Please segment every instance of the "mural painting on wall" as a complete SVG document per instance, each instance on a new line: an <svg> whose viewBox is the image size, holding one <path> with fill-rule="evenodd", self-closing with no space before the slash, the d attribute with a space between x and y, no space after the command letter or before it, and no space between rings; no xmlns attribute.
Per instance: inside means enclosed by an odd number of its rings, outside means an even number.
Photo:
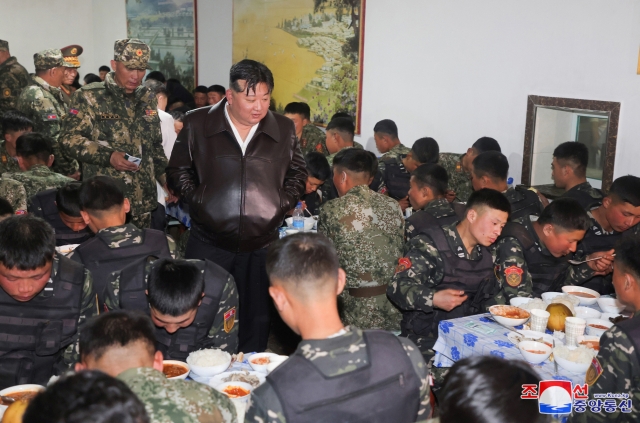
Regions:
<svg viewBox="0 0 640 423"><path fill-rule="evenodd" d="M152 69L162 72L166 79L175 78L192 93L194 89L197 79L196 34L196 0L126 0L127 28L128 37L141 39L151 47L151 56L150 65Z"/></svg>
<svg viewBox="0 0 640 423"><path fill-rule="evenodd" d="M311 119L315 124L325 125L335 112L346 112L356 119L356 133L360 132L360 116L365 0L233 0L233 63L248 58L264 63L274 74L275 86L272 96L280 113L288 103L296 101L308 103L311 109Z"/></svg>

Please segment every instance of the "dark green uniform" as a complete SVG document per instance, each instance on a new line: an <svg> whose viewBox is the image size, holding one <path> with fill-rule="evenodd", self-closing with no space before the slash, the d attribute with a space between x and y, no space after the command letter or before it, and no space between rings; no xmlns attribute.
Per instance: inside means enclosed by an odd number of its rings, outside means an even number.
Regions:
<svg viewBox="0 0 640 423"><path fill-rule="evenodd" d="M0 65L0 117L7 111L16 107L17 99L21 92L29 83L29 75L27 71L23 66L19 64L16 58L12 56Z"/></svg>
<svg viewBox="0 0 640 423"><path fill-rule="evenodd" d="M450 190L453 190L456 194L456 200L465 203L467 202L473 190L470 173L466 172L462 166L462 159L465 154L449 153L440 153L438 163L445 168L449 177L448 185Z"/></svg>
<svg viewBox="0 0 640 423"><path fill-rule="evenodd" d="M53 171L45 165L37 164L28 171L11 173L4 173L2 178L7 178L15 180L23 184L26 191L27 198L28 198L42 191L54 188L59 188L75 180L60 174Z"/></svg>

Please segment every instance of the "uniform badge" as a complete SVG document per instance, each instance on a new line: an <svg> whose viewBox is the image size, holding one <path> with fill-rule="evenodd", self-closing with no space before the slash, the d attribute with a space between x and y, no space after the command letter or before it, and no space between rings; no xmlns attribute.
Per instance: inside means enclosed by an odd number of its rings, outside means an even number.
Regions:
<svg viewBox="0 0 640 423"><path fill-rule="evenodd" d="M2 155L1 158L2 163L6 165L8 161L8 160L6 155Z"/></svg>
<svg viewBox="0 0 640 423"><path fill-rule="evenodd" d="M379 193L384 195L385 194L389 191L388 190L386 186L380 190Z"/></svg>
<svg viewBox="0 0 640 423"><path fill-rule="evenodd" d="M323 151L323 149L322 144L317 144L315 148L316 151L322 153Z"/></svg>
<svg viewBox="0 0 640 423"><path fill-rule="evenodd" d="M71 114L76 115L80 112L77 109L71 108L70 107L69 112Z"/></svg>
<svg viewBox="0 0 640 423"><path fill-rule="evenodd" d="M233 327L235 322L236 309L235 306L224 313L224 331L229 334Z"/></svg>
<svg viewBox="0 0 640 423"><path fill-rule="evenodd" d="M594 357L589 368L588 368L585 381L589 386L593 386L599 377L603 372L602 366L601 365L596 357Z"/></svg>
<svg viewBox="0 0 640 423"><path fill-rule="evenodd" d="M48 114L46 118L48 119L46 120L57 120L58 118L59 117L55 114Z"/></svg>
<svg viewBox="0 0 640 423"><path fill-rule="evenodd" d="M26 215L27 213L27 211L23 210L16 210L15 213L15 215Z"/></svg>
<svg viewBox="0 0 640 423"><path fill-rule="evenodd" d="M75 48L72 48L70 52L72 56L73 55L76 55L77 53L77 48L73 47Z"/></svg>
<svg viewBox="0 0 640 423"><path fill-rule="evenodd" d="M405 257L403 257L398 260L398 264L396 267L395 272L396 274L407 270L410 269L412 264L409 258Z"/></svg>
<svg viewBox="0 0 640 423"><path fill-rule="evenodd" d="M457 162L456 165L455 171L459 173L463 172L462 171L462 167L461 162Z"/></svg>
<svg viewBox="0 0 640 423"><path fill-rule="evenodd" d="M509 267L504 270L505 275L507 284L512 287L516 287L520 285L522 280L523 270L515 265Z"/></svg>
<svg viewBox="0 0 640 423"><path fill-rule="evenodd" d="M155 116L157 115L157 111L155 110L154 110L149 109L145 110L146 115L149 116Z"/></svg>
<svg viewBox="0 0 640 423"><path fill-rule="evenodd" d="M141 49L137 49L135 53L138 57L142 56L143 55L143 51Z"/></svg>
<svg viewBox="0 0 640 423"><path fill-rule="evenodd" d="M11 89L7 88L6 87L3 91L3 96L6 97L10 97L11 95Z"/></svg>

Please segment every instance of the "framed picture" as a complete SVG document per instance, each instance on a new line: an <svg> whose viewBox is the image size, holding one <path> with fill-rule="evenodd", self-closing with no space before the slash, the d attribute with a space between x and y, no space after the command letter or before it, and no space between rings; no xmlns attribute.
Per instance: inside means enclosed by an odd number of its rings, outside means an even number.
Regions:
<svg viewBox="0 0 640 423"><path fill-rule="evenodd" d="M356 120L356 133L360 133L360 126L364 30L365 0L291 0L275 2L271 0L233 0L233 63L248 58L264 63L273 72L275 84L272 96L280 113L289 102L305 102L310 106L312 123L324 126L335 112L346 112Z"/></svg>
<svg viewBox="0 0 640 423"><path fill-rule="evenodd" d="M197 34L196 19L197 7L196 0L126 0L127 28L127 37L140 39L149 45L151 49L151 56L150 65L152 69L162 72L166 79L177 78L186 89L192 92L197 84Z"/></svg>

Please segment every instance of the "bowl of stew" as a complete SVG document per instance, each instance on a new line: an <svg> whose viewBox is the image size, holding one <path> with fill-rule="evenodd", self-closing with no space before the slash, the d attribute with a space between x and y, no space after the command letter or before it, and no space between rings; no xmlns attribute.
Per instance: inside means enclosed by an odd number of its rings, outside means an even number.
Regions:
<svg viewBox="0 0 640 423"><path fill-rule="evenodd" d="M173 360L163 360L163 372L168 379L186 379L190 371L190 367L187 363L179 361Z"/></svg>
<svg viewBox="0 0 640 423"><path fill-rule="evenodd" d="M595 304L600 296L598 292L594 290L578 286L563 286L562 291L567 294L577 297L580 301L580 306L586 306Z"/></svg>
<svg viewBox="0 0 640 423"><path fill-rule="evenodd" d="M40 385L34 384L25 384L23 385L18 385L11 387L5 389L0 391L0 395L7 397L13 398L15 400L24 400L29 401L34 398L37 394L45 389L45 387ZM10 404L3 401L0 404L0 419Z"/></svg>
<svg viewBox="0 0 640 423"><path fill-rule="evenodd" d="M534 341L523 341L518 344L519 350L526 361L532 364L538 364L548 359L552 351L551 347L545 343Z"/></svg>
<svg viewBox="0 0 640 423"><path fill-rule="evenodd" d="M494 305L489 308L489 311L494 319L499 323L506 326L516 326L521 325L528 321L530 317L530 313L523 309L517 307L505 305Z"/></svg>
<svg viewBox="0 0 640 423"><path fill-rule="evenodd" d="M601 337L601 335L614 325L609 321L601 319L586 319L586 335Z"/></svg>

